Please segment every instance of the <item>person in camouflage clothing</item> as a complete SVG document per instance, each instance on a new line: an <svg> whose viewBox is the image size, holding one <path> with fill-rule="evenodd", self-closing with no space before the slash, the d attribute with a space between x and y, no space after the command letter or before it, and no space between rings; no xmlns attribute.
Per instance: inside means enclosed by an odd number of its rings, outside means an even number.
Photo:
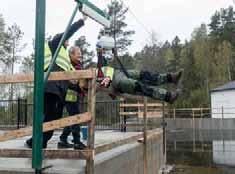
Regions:
<svg viewBox="0 0 235 174"><path fill-rule="evenodd" d="M113 56L108 53L112 47L112 40L107 37L101 37L97 44L98 66L98 78L101 78L101 86L112 88L114 92L130 94L134 95L138 95L150 97L154 99L172 103L176 100L179 95L180 91L179 89L174 92L165 89L157 87L164 84L171 83L178 84L183 74L183 69L175 73L168 73L162 74L158 73L154 73L147 71L129 70L125 70L122 68L113 67L109 66L109 62L113 61Z"/></svg>

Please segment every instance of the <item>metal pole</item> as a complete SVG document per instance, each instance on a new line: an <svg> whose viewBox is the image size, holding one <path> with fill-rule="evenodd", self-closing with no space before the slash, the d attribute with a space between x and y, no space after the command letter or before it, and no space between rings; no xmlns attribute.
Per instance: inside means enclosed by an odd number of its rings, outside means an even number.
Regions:
<svg viewBox="0 0 235 174"><path fill-rule="evenodd" d="M17 103L17 129L21 128L20 127L20 119L21 115L20 104L20 98L18 98Z"/></svg>
<svg viewBox="0 0 235 174"><path fill-rule="evenodd" d="M43 83L43 79L44 71L43 73L44 59L44 52L45 30L45 13L46 5L45 0L37 0L36 3L36 21L35 42L35 61L34 68L35 66L34 81L34 105L33 112L34 110L33 127L33 137L32 162L32 166L35 170L35 173L41 173L42 165L42 141L43 137L42 133L43 111L43 90L44 86Z"/></svg>
<svg viewBox="0 0 235 174"><path fill-rule="evenodd" d="M54 65L56 61L56 59L58 55L62 45L63 45L64 42L69 29L73 21L78 10L80 6L78 2L77 4L70 19L68 24L62 37L57 48L49 66L44 78L44 82L46 82L47 81L53 66L54 66Z"/></svg>

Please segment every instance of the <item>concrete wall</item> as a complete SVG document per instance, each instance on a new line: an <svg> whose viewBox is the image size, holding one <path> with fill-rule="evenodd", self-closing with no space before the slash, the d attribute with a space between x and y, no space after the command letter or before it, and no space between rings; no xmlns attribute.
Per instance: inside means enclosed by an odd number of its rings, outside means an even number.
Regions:
<svg viewBox="0 0 235 174"><path fill-rule="evenodd" d="M182 118L179 118L175 119L166 119L167 125L167 140L170 141L204 141L223 140L231 140L235 139L235 119L226 119L204 118L188 119Z"/></svg>
<svg viewBox="0 0 235 174"><path fill-rule="evenodd" d="M232 118L226 119L207 118L195 118L194 120L192 119L182 118L179 118L175 119L166 119L167 124L167 128L168 130L177 129L193 129L212 130L235 130L235 117L233 120Z"/></svg>
<svg viewBox="0 0 235 174"><path fill-rule="evenodd" d="M143 174L143 144L137 143L132 143L134 144L129 144L119 147L108 152L102 153L96 156L95 174ZM165 162L165 159L163 155L162 148L163 148L162 141L162 135L160 139L154 139L148 142L148 147L147 145L148 151L148 174L158 174L160 168L164 166Z"/></svg>

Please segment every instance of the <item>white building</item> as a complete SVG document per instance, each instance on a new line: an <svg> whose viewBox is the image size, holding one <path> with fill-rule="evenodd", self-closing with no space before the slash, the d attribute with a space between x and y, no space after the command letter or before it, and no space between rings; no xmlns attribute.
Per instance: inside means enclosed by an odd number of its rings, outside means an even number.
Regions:
<svg viewBox="0 0 235 174"><path fill-rule="evenodd" d="M235 81L233 81L212 90L211 91L211 104L212 118L235 118Z"/></svg>

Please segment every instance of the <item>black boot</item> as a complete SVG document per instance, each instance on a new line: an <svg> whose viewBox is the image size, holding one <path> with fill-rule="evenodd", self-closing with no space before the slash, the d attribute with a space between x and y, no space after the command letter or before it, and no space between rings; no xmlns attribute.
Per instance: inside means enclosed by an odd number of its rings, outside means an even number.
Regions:
<svg viewBox="0 0 235 174"><path fill-rule="evenodd" d="M74 149L77 150L83 150L87 148L87 146L81 142L77 142L79 143L74 144Z"/></svg>
<svg viewBox="0 0 235 174"><path fill-rule="evenodd" d="M32 138L31 138L27 140L26 139L25 145L26 147L32 149ZM47 143L43 143L43 149L46 149L47 147Z"/></svg>
<svg viewBox="0 0 235 174"><path fill-rule="evenodd" d="M171 73L167 74L167 76L168 82L173 83L177 85L180 81L183 75L184 70L182 68L180 71L173 73Z"/></svg>
<svg viewBox="0 0 235 174"><path fill-rule="evenodd" d="M57 147L60 148L71 148L74 146L66 141L68 140L60 140L58 143Z"/></svg>
<svg viewBox="0 0 235 174"><path fill-rule="evenodd" d="M181 91L182 90L178 89L174 92L168 92L166 95L165 101L171 104L172 104L176 101L179 96L181 92Z"/></svg>

